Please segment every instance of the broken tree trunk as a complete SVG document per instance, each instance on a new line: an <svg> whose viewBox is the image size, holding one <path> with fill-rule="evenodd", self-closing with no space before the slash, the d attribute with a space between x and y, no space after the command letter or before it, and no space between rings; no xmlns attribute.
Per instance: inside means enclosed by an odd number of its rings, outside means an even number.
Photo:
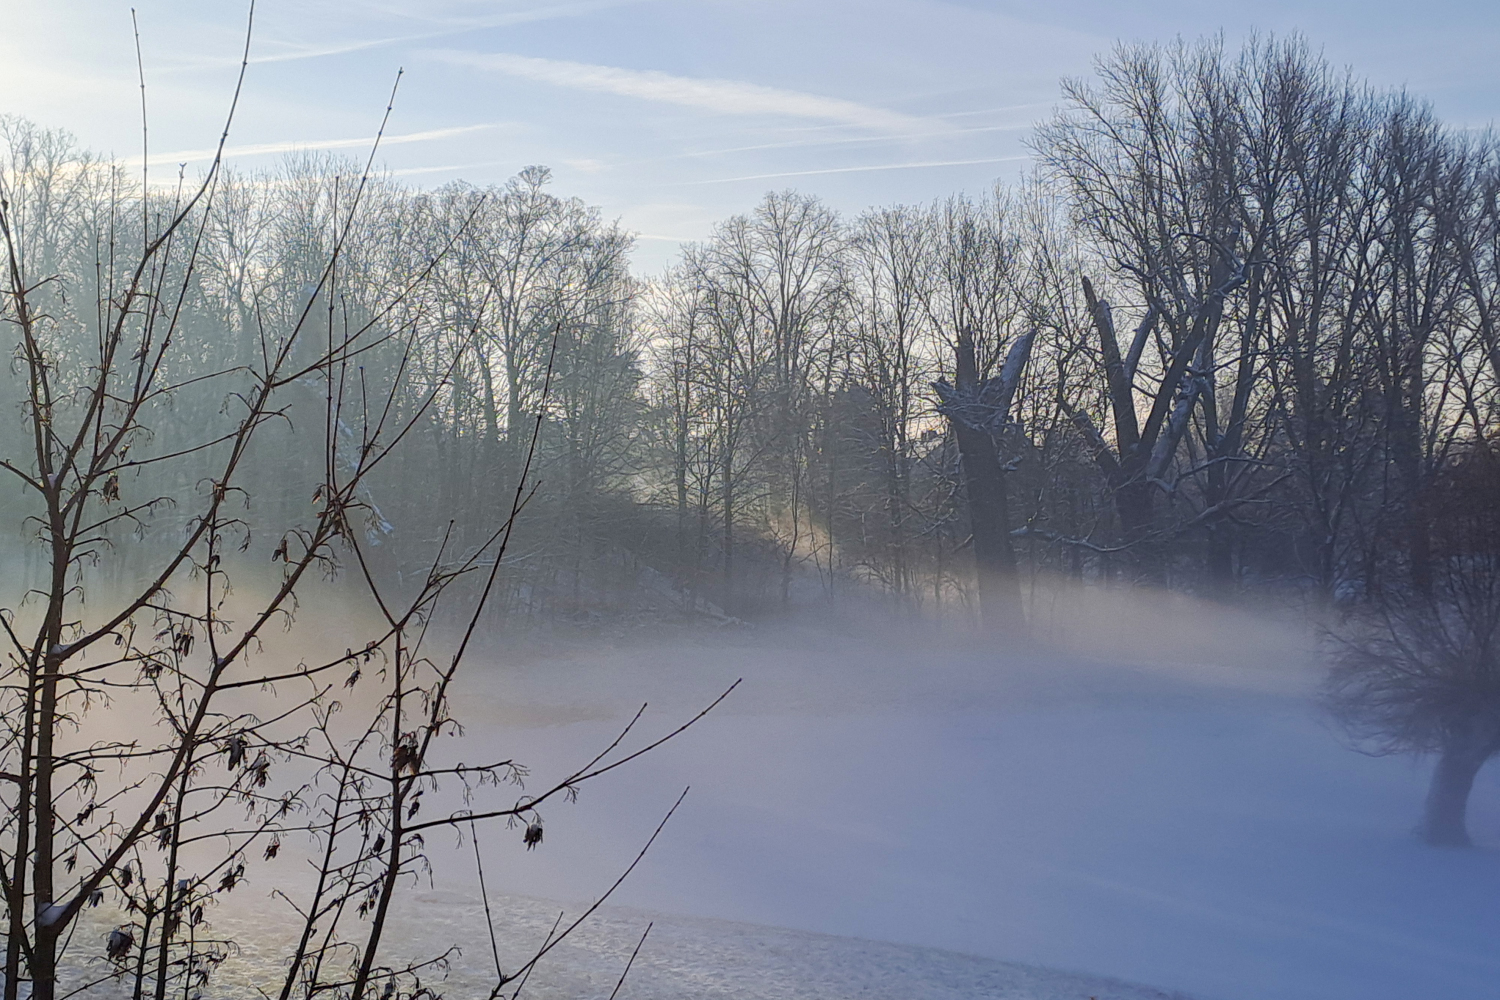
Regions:
<svg viewBox="0 0 1500 1000"><path fill-rule="evenodd" d="M1027 334L1012 347L999 378L979 380L972 333L966 329L959 332L957 340L955 384L940 381L935 385L942 402L941 410L949 420L958 446L969 511L982 619L987 627L1016 636L1025 631L1025 620L1011 532L1004 466L1001 462L996 437L1007 421L1010 403L1035 334Z"/></svg>

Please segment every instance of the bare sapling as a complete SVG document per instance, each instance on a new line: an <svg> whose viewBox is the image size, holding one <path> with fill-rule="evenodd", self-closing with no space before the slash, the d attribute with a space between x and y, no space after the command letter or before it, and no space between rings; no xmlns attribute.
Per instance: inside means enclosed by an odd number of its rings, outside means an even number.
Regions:
<svg viewBox="0 0 1500 1000"><path fill-rule="evenodd" d="M379 547L390 530L376 501L385 469L452 400L455 369L472 361L485 307L458 329L439 322L435 282L464 226L434 249L401 242L400 205L373 178L370 165L330 178L303 263L309 278L295 296L271 278L239 288L238 327L204 323L205 302L229 288L209 262L234 251L232 179L221 162L229 125L203 178L158 188L112 164L67 154L41 132L13 133L0 174L1 321L15 339L0 457L8 506L27 530L0 616L7 652L0 678L0 889L4 902L4 999L58 1000L98 988L161 1000L202 996L236 944L213 929L213 913L241 886L295 854L312 862L310 875L277 874L275 895L296 917L285 962L253 971L261 996L434 997L445 954L388 957L391 905L427 864L427 841L437 829L455 829L478 841L498 826L539 848L545 808L680 732L631 746L639 714L603 752L543 787L525 790L526 767L511 759L464 765L450 693L463 661L494 618L485 614L516 519L531 496L531 457L548 416L546 391L530 421L517 486L461 548L450 533L435 544L424 574L394 576ZM348 621L319 620L303 602L321 587L367 609ZM398 222L385 266L372 280L370 216ZM519 969L495 969L495 998L578 924L563 926Z"/></svg>

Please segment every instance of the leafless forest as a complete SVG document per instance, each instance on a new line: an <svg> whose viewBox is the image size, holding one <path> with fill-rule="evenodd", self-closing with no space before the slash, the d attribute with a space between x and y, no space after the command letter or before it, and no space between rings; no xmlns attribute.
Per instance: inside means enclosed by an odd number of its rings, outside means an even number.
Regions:
<svg viewBox="0 0 1500 1000"><path fill-rule="evenodd" d="M63 134L20 119L0 119L0 223L6 275L0 313L13 344L0 423L0 498L8 563L0 843L6 913L5 996L66 997L92 981L138 996L202 995L226 946L196 928L247 870L312 837L319 878L287 905L305 932L266 994L429 996L428 965L385 960L382 921L435 826L541 842L543 808L659 737L629 733L552 789L517 788L522 762L459 763L446 690L475 633L630 617L750 622L845 601L1021 640L1038 584L1170 588L1225 601L1262 594L1296 602L1330 627L1329 705L1368 750L1441 752L1424 830L1434 843L1465 843L1464 806L1477 768L1500 750L1500 456L1500 141L1445 126L1416 95L1376 92L1291 41L1257 41L1233 52L1213 43L1117 49L1034 130L1035 173L995 192L843 216L795 191L771 193L651 279L630 274L631 235L530 167L501 187L407 188L359 162L295 156L274 170L165 177L88 154ZM301 643L299 592L329 580L369 601L383 625L326 651ZM124 914L101 951L72 928L102 904ZM495 994L528 971L497 967Z"/></svg>

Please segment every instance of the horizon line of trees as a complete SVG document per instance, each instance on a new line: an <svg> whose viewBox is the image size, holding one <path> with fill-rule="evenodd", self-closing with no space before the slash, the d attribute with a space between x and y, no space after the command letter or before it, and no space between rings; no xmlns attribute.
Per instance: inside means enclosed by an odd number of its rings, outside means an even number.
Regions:
<svg viewBox="0 0 1500 1000"><path fill-rule="evenodd" d="M370 533L395 581L419 574L420 553L448 528L432 511L476 511L453 526L461 547L516 486L537 415L536 491L523 510L497 608L512 615L577 615L651 607L745 617L853 590L913 611L1023 621L1029 584L1049 575L1085 582L1142 582L1223 597L1258 587L1294 587L1319 603L1364 600L1392 587L1431 588L1446 486L1493 446L1500 361L1500 147L1492 134L1448 128L1410 94L1378 92L1289 39L1119 47L1099 61L1095 81L1065 81L1061 108L1034 131L1035 174L1009 188L841 216L813 196L783 191L719 225L657 278L630 274L631 236L581 201L551 194L547 169L533 166L502 185L414 189L374 176L342 252L337 301L316 289L356 168L329 157L295 156L268 173L225 173L175 309L204 369L251 362L260 326L307 311L329 330L369 321L383 289L432 273L382 324L414 334L410 392L390 404L423 445L369 479ZM93 278L100 258L173 199L168 190L142 194L122 167L82 153L66 135L10 118L1 127L22 250L67 313L69 284ZM298 448L263 445L257 504L306 505L320 470L298 466ZM224 400L194 391L188 371L173 406L184 428ZM375 346L361 360L371 371L398 361ZM6 421L0 439L12 451L18 424ZM299 433L294 413L277 433Z"/></svg>

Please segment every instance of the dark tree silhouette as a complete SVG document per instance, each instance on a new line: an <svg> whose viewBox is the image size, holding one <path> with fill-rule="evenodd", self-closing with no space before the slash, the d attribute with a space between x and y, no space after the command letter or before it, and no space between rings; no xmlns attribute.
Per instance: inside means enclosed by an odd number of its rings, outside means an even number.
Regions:
<svg viewBox="0 0 1500 1000"><path fill-rule="evenodd" d="M1438 845L1469 845L1465 811L1474 779L1485 762L1500 753L1500 511L1493 502L1500 487L1500 463L1488 447L1479 447L1448 469L1422 500L1433 516L1427 552L1431 577L1426 586L1406 585L1383 590L1334 637L1333 662L1325 693L1328 706L1365 751L1378 754L1412 752L1438 755L1421 828L1423 839Z"/></svg>

